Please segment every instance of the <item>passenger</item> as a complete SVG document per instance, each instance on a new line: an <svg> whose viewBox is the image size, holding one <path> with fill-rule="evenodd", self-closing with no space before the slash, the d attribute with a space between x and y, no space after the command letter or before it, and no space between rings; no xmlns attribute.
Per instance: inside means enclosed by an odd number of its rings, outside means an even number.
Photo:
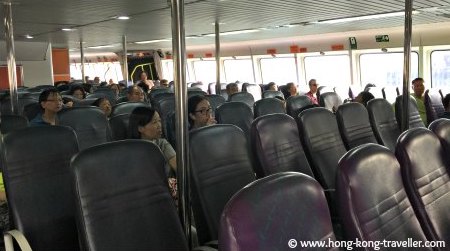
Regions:
<svg viewBox="0 0 450 251"><path fill-rule="evenodd" d="M355 98L355 102L357 102L363 104L365 106L367 106L368 101L369 101L375 98L371 93L367 91L362 91L364 92L359 93L357 97Z"/></svg>
<svg viewBox="0 0 450 251"><path fill-rule="evenodd" d="M278 86L275 84L277 83L271 82L267 85L267 90L274 91L278 91Z"/></svg>
<svg viewBox="0 0 450 251"><path fill-rule="evenodd" d="M310 91L306 93L306 96L310 99L312 103L317 105L319 104L317 94L318 87L318 83L317 83L316 79L311 79L308 83Z"/></svg>
<svg viewBox="0 0 450 251"><path fill-rule="evenodd" d="M376 87L376 85L371 83L369 83L364 87L364 91L368 92L371 87Z"/></svg>
<svg viewBox="0 0 450 251"><path fill-rule="evenodd" d="M94 76L93 84L97 86L100 85L100 79L97 75L95 78Z"/></svg>
<svg viewBox="0 0 450 251"><path fill-rule="evenodd" d="M108 84L109 85L113 85L114 83L113 79L109 79Z"/></svg>
<svg viewBox="0 0 450 251"><path fill-rule="evenodd" d="M161 121L160 117L158 113L155 109L147 107L138 107L133 110L130 116L129 124L130 136L133 139L143 139L148 140L156 144L160 149L164 155L166 159L168 165L166 171L168 174L171 168L175 173L176 169L176 154L174 150L170 144L166 139L162 138L162 128Z"/></svg>
<svg viewBox="0 0 450 251"><path fill-rule="evenodd" d="M163 87L168 88L169 86L168 80L164 79L163 78L160 82L160 86Z"/></svg>
<svg viewBox="0 0 450 251"><path fill-rule="evenodd" d="M226 86L226 90L228 97L235 93L238 93L239 92L239 88L237 84L238 83L231 83L227 85Z"/></svg>
<svg viewBox="0 0 450 251"><path fill-rule="evenodd" d="M136 83L142 83L146 85L147 85L149 90L153 88L154 86L154 85L153 81L148 79L147 74L145 71L142 71L140 74L140 80Z"/></svg>
<svg viewBox="0 0 450 251"><path fill-rule="evenodd" d="M68 108L72 108L74 103L73 104L73 99L69 97L63 97L62 100L63 98L63 103L64 107Z"/></svg>
<svg viewBox="0 0 450 251"><path fill-rule="evenodd" d="M30 121L30 126L49 125L55 125L56 123L57 112L61 110L63 106L63 101L61 96L56 88L50 88L45 90L40 94L39 98L39 102L41 106L42 110L37 116Z"/></svg>
<svg viewBox="0 0 450 251"><path fill-rule="evenodd" d="M415 93L411 95L415 98L417 105L418 111L421 118L425 125L427 124L427 120L426 111L424 103L424 97L423 95L425 90L424 83L424 79L422 78L417 78L412 81L412 88L414 92Z"/></svg>
<svg viewBox="0 0 450 251"><path fill-rule="evenodd" d="M297 86L292 82L290 82L286 84L286 88L288 92L290 98L291 95L292 96L297 96L298 94Z"/></svg>
<svg viewBox="0 0 450 251"><path fill-rule="evenodd" d="M68 94L76 98L82 100L80 99L85 99L86 95L85 89L82 86L76 85L72 87Z"/></svg>
<svg viewBox="0 0 450 251"><path fill-rule="evenodd" d="M143 90L138 86L135 85L133 86L128 87L127 94L127 98L129 102L144 102L145 100L145 96Z"/></svg>
<svg viewBox="0 0 450 251"><path fill-rule="evenodd" d="M283 97L279 96L275 96L275 98L281 101L282 101L284 109L286 110L286 101Z"/></svg>
<svg viewBox="0 0 450 251"><path fill-rule="evenodd" d="M120 92L120 88L118 84L113 83L108 86L108 87L115 92L115 98L117 99L119 96Z"/></svg>
<svg viewBox="0 0 450 251"><path fill-rule="evenodd" d="M107 98L99 98L91 105L99 107L109 119L112 110L112 106L110 102Z"/></svg>
<svg viewBox="0 0 450 251"><path fill-rule="evenodd" d="M198 95L189 98L188 103L188 118L190 126L190 129L200 128L205 126L212 125L217 123L212 114L212 109L210 104L206 97Z"/></svg>
<svg viewBox="0 0 450 251"><path fill-rule="evenodd" d="M157 145L163 154L165 158L166 162L165 171L168 178L168 184L173 198L177 203L177 189L176 185L177 183L175 178L176 176L176 153L170 144L166 139L162 138L162 129L161 120L159 115L157 111L152 108L146 107L138 107L133 110L130 116L129 125L130 137L133 139L139 139L148 140L153 143Z"/></svg>
<svg viewBox="0 0 450 251"><path fill-rule="evenodd" d="M445 110L445 111L443 115L440 117L443 118L450 119L450 94L448 94L444 97L443 102L443 103Z"/></svg>

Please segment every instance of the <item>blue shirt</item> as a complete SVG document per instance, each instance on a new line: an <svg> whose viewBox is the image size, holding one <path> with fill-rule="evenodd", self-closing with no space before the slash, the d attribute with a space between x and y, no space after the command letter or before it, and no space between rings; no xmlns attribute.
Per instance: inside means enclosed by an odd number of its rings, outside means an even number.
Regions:
<svg viewBox="0 0 450 251"><path fill-rule="evenodd" d="M51 124L43 120L42 115L44 114L40 113L37 116L30 121L30 126L38 126L47 125L51 125Z"/></svg>

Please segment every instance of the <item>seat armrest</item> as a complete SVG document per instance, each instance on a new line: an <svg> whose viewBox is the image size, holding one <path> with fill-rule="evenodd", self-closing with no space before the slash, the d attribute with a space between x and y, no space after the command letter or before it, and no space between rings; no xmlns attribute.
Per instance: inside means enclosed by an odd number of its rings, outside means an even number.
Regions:
<svg viewBox="0 0 450 251"><path fill-rule="evenodd" d="M22 251L32 251L32 250L28 242L25 237L20 231L16 230L11 230L4 233L4 237L5 249L7 251L14 251L13 237L15 239L19 246Z"/></svg>

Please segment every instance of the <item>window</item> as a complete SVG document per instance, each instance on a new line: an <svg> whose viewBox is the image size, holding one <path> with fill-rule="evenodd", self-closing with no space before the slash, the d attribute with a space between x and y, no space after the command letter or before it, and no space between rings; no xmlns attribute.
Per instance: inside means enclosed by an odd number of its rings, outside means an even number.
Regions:
<svg viewBox="0 0 450 251"><path fill-rule="evenodd" d="M171 60L167 61L163 61L162 64L162 69L164 78L168 80L168 81L172 81L174 78L173 65L173 61Z"/></svg>
<svg viewBox="0 0 450 251"><path fill-rule="evenodd" d="M195 74L196 78L196 81L200 81L206 85L213 82L216 82L216 61L210 60L207 60L203 61L194 61L193 64Z"/></svg>
<svg viewBox="0 0 450 251"><path fill-rule="evenodd" d="M119 62L105 62L101 63L85 63L85 76L89 76L92 81L96 76L100 77L100 81L104 81L108 82L111 78L115 83L123 79L122 70L121 66ZM71 63L70 66L70 72L71 76L75 79L82 79L82 75L81 68L82 68L81 63Z"/></svg>
<svg viewBox="0 0 450 251"><path fill-rule="evenodd" d="M403 61L404 57L402 52L395 52L391 53L362 54L360 57L361 82L364 87L367 83L372 83L379 87L384 87L388 86L399 87L403 85ZM411 62L410 66L411 72L410 76L411 80L418 77L418 53L414 52L411 55Z"/></svg>
<svg viewBox="0 0 450 251"><path fill-rule="evenodd" d="M271 82L274 82L279 85L283 85L287 83L292 82L297 83L297 75L295 63L295 59L292 57L287 58L266 58L260 59L261 71L263 84L267 84Z"/></svg>
<svg viewBox="0 0 450 251"><path fill-rule="evenodd" d="M431 54L431 69L432 83L432 87L437 88L442 88L446 87L446 88L450 87L450 51L447 51L441 50L439 51L433 51Z"/></svg>
<svg viewBox="0 0 450 251"><path fill-rule="evenodd" d="M305 64L305 68L306 84L311 79L316 79L319 84L325 86L330 86L330 87L343 85L347 86L351 84L350 65L350 60L348 55L329 55L325 56L309 56L304 59Z"/></svg>
<svg viewBox="0 0 450 251"><path fill-rule="evenodd" d="M236 60L224 60L225 77L227 82L234 82L236 81L254 83L253 67L251 59L238 59Z"/></svg>

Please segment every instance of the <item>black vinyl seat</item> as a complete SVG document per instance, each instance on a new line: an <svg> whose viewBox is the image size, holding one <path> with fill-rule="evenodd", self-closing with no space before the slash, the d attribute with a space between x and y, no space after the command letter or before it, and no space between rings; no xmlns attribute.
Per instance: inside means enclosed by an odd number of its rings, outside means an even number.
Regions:
<svg viewBox="0 0 450 251"><path fill-rule="evenodd" d="M302 147L296 122L293 118L285 114L270 114L258 118L253 121L251 131L251 145L253 154L255 161L255 171L258 177L263 177L280 172L293 171L303 173L308 175L314 177Z"/></svg>
<svg viewBox="0 0 450 251"><path fill-rule="evenodd" d="M129 123L130 115L132 114L121 114L113 116L109 119L109 123L112 134L112 139L117 141L118 140L128 139L129 137Z"/></svg>
<svg viewBox="0 0 450 251"><path fill-rule="evenodd" d="M416 214L417 215L426 235L429 240L438 241L445 241L450 244L450 219L449 215L450 201L450 178L448 168L450 165L448 157L448 152L444 152L443 148L437 136L432 132L425 128L414 128L406 131L400 135L396 149L396 156L400 163L404 184L409 198Z"/></svg>
<svg viewBox="0 0 450 251"><path fill-rule="evenodd" d="M149 100L152 101L156 95L158 95L162 93L173 93L173 92L170 88L162 87L154 88L156 87L152 88L149 94L148 95Z"/></svg>
<svg viewBox="0 0 450 251"><path fill-rule="evenodd" d="M196 223L198 236L200 244L210 241L217 240L219 227L220 216L225 205L232 196L243 187L255 180L255 176L253 171L251 158L244 133L238 127L231 125L213 125L191 131L189 144L190 150L190 161L192 197L192 206Z"/></svg>
<svg viewBox="0 0 450 251"><path fill-rule="evenodd" d="M213 116L215 116L215 112L217 108L218 107L224 103L226 102L225 98L219 95L211 94L213 95L207 95L205 96L208 100L211 106L213 112Z"/></svg>
<svg viewBox="0 0 450 251"><path fill-rule="evenodd" d="M226 102L217 108L216 113L216 119L219 124L230 124L238 126L243 131L246 136L249 136L252 120L253 122L253 113L249 106L242 102Z"/></svg>
<svg viewBox="0 0 450 251"><path fill-rule="evenodd" d="M280 113L284 114L286 112L285 109L285 103L282 101L278 99L274 98L265 98L255 102L254 107L254 114L255 118L269 114Z"/></svg>
<svg viewBox="0 0 450 251"><path fill-rule="evenodd" d="M323 190L313 178L303 174L289 172L272 175L256 181L242 189L228 202L222 214L220 225L219 250L227 251L256 250L260 251L289 250L288 242L295 236L296 241L309 241L336 240ZM328 248L325 250L338 250L338 248Z"/></svg>
<svg viewBox="0 0 450 251"><path fill-rule="evenodd" d="M67 127L57 126L38 126L25 128L13 131L4 136L2 143L3 164L2 162L3 175L8 201L10 215L16 228L24 234L33 250L79 250L78 238L75 217L74 195L71 183L70 159L78 152L77 138L73 130Z"/></svg>
<svg viewBox="0 0 450 251"><path fill-rule="evenodd" d="M96 98L87 98L79 100L80 99L73 98L73 106L76 107L80 107L93 106L94 102L98 99Z"/></svg>
<svg viewBox="0 0 450 251"><path fill-rule="evenodd" d="M161 120L162 125L163 127L163 131L164 135L168 135L167 129L168 129L166 125L167 125L168 117L174 110L175 112L175 98L173 97L166 97L166 98L159 100L154 106L155 110L159 113Z"/></svg>
<svg viewBox="0 0 450 251"><path fill-rule="evenodd" d="M246 104L247 104L252 110L255 102L255 100L252 94L245 92L239 92L233 94L228 97L228 101L231 102L242 102Z"/></svg>
<svg viewBox="0 0 450 251"><path fill-rule="evenodd" d="M35 118L38 114L42 112L42 108L40 104L41 103L36 102L35 103L31 103L24 106L23 109L22 114L30 121Z"/></svg>
<svg viewBox="0 0 450 251"><path fill-rule="evenodd" d="M417 104L417 103L413 97L409 97L409 128L424 127L425 127L425 125L420 116L418 111ZM395 105L395 114L397 122L399 126L399 128L402 128L401 121L403 103L402 99L403 95L401 95L397 97Z"/></svg>
<svg viewBox="0 0 450 251"><path fill-rule="evenodd" d="M115 105L116 103L117 98L116 97L116 91L108 88L106 89L98 89L93 93L86 96L87 99L94 99L103 98L107 99L110 103L111 105Z"/></svg>
<svg viewBox="0 0 450 251"><path fill-rule="evenodd" d="M341 105L337 108L336 116L340 132L344 143L348 151L349 150L364 143L377 143L377 141L371 127L367 110L363 105L359 103L352 102Z"/></svg>
<svg viewBox="0 0 450 251"><path fill-rule="evenodd" d="M178 216L175 206L167 185L167 179L164 171L165 159L158 146L150 142L142 140L125 140L92 147L81 152L74 158L71 164L74 174L76 197L76 207L80 229L80 237L85 250L188 250L187 243Z"/></svg>
<svg viewBox="0 0 450 251"><path fill-rule="evenodd" d="M335 190L335 180L337 169L337 165L339 160L346 152L344 144L341 138L335 116L333 113L325 108L319 107L304 110L299 116L297 121L299 129L299 132L305 148L305 152L314 175L324 189L327 194L333 217L336 215L334 194Z"/></svg>
<svg viewBox="0 0 450 251"><path fill-rule="evenodd" d="M26 95L24 96L19 96L18 101L18 108L17 112L21 115L25 106L27 106L29 104L33 104L38 102L38 99L35 98L31 96ZM6 98L1 100L0 105L0 111L2 115L8 115L13 114L11 110L11 101L10 97L8 97Z"/></svg>
<svg viewBox="0 0 450 251"><path fill-rule="evenodd" d="M386 146L394 153L397 140L400 134L400 131L395 117L393 108L387 100L383 99L373 99L368 102L367 107L368 112L371 125L375 136L379 144Z"/></svg>
<svg viewBox="0 0 450 251"><path fill-rule="evenodd" d="M427 123L428 125L432 123L435 120L441 117L445 113L445 109L442 100L440 93L436 90L427 90L424 95L424 103L426 111L427 119Z"/></svg>
<svg viewBox="0 0 450 251"><path fill-rule="evenodd" d="M443 148L446 153L450 153L450 120L448 119L442 118L434 121L429 125L429 129L434 132L439 139ZM450 157L449 155L449 159L450 161Z"/></svg>
<svg viewBox="0 0 450 251"><path fill-rule="evenodd" d="M283 99L284 99L284 96L282 92L280 91L267 90L262 93L262 98L272 98L279 97Z"/></svg>
<svg viewBox="0 0 450 251"><path fill-rule="evenodd" d="M336 93L332 92L328 92L321 94L319 97L319 105L331 111L335 112L339 106L343 103L341 99Z"/></svg>
<svg viewBox="0 0 450 251"><path fill-rule="evenodd" d="M1 134L6 134L10 132L11 131L27 127L28 125L28 120L26 117L18 115L1 115L0 122L0 130Z"/></svg>
<svg viewBox="0 0 450 251"><path fill-rule="evenodd" d="M123 102L118 104L117 104L112 107L111 115L109 116L113 117L117 115L124 114L131 114L134 109L138 107L149 107L151 106L147 103L141 102Z"/></svg>
<svg viewBox="0 0 450 251"><path fill-rule="evenodd" d="M58 114L57 124L71 127L76 132L80 149L81 150L90 147L94 145L105 143L111 140L112 138L111 132L108 121L104 113L97 107L71 107L73 108L61 110Z"/></svg>
<svg viewBox="0 0 450 251"><path fill-rule="evenodd" d="M413 209L402 182L402 177L399 164L394 155L390 150L382 146L374 144L365 144L351 150L343 156L339 162L339 166L337 178L337 191L340 213L347 240L376 241L388 240L393 241L406 241L410 238L419 241L427 240ZM360 249L361 250L374 250L372 248ZM412 249L406 247L401 250ZM424 248L423 250L433 250Z"/></svg>
<svg viewBox="0 0 450 251"><path fill-rule="evenodd" d="M313 105L313 104L309 98L305 95L296 95L298 96L293 96L289 97L286 101L286 110L287 114L296 119L302 108L306 107L307 106Z"/></svg>

